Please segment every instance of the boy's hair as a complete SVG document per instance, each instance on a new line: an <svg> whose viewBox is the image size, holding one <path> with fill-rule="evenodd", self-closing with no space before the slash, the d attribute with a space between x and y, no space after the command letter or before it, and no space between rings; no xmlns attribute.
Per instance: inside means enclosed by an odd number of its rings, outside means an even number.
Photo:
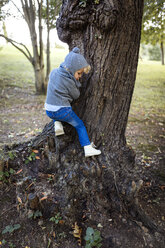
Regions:
<svg viewBox="0 0 165 248"><path fill-rule="evenodd" d="M91 66L89 65L85 67L84 68L84 73L87 74L88 74L91 69Z"/></svg>

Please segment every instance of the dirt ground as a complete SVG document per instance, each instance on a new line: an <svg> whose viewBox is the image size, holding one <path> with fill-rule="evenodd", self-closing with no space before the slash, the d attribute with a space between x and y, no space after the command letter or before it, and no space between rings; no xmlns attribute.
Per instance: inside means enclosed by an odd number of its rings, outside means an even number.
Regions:
<svg viewBox="0 0 165 248"><path fill-rule="evenodd" d="M144 181L143 186L139 194L139 200L142 207L145 211L165 233L165 171L164 167L165 163L164 150L165 152L164 129L164 124L165 120L157 116L148 116L147 118L138 113L131 112L127 129L127 137L129 145L136 151L136 165L140 168L141 174L141 178ZM63 223L55 225L46 220L41 217L35 219L29 218L25 219L21 217L18 207L18 198L16 202L16 195L15 182L14 178L5 182L0 182L0 204L1 208L0 215L0 247L35 248L45 247L46 248L52 247L73 248L79 247L77 240L72 234L72 226L69 230ZM45 115L44 104L45 96L36 96L31 87L18 88L20 87L9 86L0 89L0 145L1 149L5 144L24 142L38 134L49 120ZM93 228L100 230L103 241L101 247L105 248L115 247L113 248L123 247L121 248L145 247L164 248L165 244L160 235L156 230L153 235L149 229L144 226L142 222L138 222L121 215L110 213L108 219L104 219L104 212L101 215L96 217L97 223L93 223ZM20 224L22 227L2 235L2 233L7 225ZM45 184L49 187L50 181ZM82 248L85 244L83 240ZM87 224L82 227L85 228Z"/></svg>
<svg viewBox="0 0 165 248"><path fill-rule="evenodd" d="M8 86L1 90L0 111L1 115L0 124L0 146L4 144L9 144L13 143L22 142L29 139L33 137L37 134L42 131L42 130L45 125L49 120L45 113L44 106L44 102L45 96L37 96L33 91L31 87L27 87L21 88L12 86Z"/></svg>

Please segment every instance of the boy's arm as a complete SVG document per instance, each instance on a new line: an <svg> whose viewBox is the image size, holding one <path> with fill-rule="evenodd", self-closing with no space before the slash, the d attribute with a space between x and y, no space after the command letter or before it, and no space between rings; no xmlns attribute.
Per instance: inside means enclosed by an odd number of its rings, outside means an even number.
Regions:
<svg viewBox="0 0 165 248"><path fill-rule="evenodd" d="M78 87L75 87L77 86L73 83L74 84L69 84L68 88L67 86L68 94L73 98L71 99L75 100L80 96L80 92Z"/></svg>

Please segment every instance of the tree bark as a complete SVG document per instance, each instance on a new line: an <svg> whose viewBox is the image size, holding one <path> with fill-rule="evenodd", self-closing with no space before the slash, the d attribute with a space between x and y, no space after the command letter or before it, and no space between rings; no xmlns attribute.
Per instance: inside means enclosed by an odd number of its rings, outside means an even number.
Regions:
<svg viewBox="0 0 165 248"><path fill-rule="evenodd" d="M3 29L4 36L8 38L8 36L5 22L3 20L3 25L2 29ZM7 39L6 42L7 43L8 43Z"/></svg>
<svg viewBox="0 0 165 248"><path fill-rule="evenodd" d="M50 23L49 16L49 0L47 0L47 65L46 76L46 80L48 83L48 79L50 72L50 26L49 21Z"/></svg>

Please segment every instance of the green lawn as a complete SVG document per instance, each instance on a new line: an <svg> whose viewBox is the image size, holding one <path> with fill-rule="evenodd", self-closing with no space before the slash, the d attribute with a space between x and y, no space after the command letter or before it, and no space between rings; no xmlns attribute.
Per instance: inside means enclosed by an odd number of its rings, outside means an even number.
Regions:
<svg viewBox="0 0 165 248"><path fill-rule="evenodd" d="M139 62L137 75L134 93L132 102L131 109L132 110L139 112L140 111L141 113L146 112L146 114L148 114L152 112L153 114L159 112L163 114L164 113L165 105L165 66L162 66L160 62L146 61L142 62Z"/></svg>
<svg viewBox="0 0 165 248"><path fill-rule="evenodd" d="M11 45L7 45L1 50L0 51L0 80L4 80L4 85L6 81L6 85L7 84L19 86L24 86L24 84L29 84L34 87L34 74L33 69L30 63L23 54L16 49L12 46ZM66 55L68 50L64 49L57 49L53 49L51 53L51 60L52 66L51 64L51 68L58 67ZM46 58L46 56L44 53L44 57Z"/></svg>
<svg viewBox="0 0 165 248"><path fill-rule="evenodd" d="M160 62L146 61L140 61L138 67L137 75L136 80L134 92L131 105L127 127L127 143L131 145L135 150L143 155L142 157L146 156L154 157L158 159L162 159L164 153L165 145L165 137L164 133L165 127L165 66L162 66Z"/></svg>

